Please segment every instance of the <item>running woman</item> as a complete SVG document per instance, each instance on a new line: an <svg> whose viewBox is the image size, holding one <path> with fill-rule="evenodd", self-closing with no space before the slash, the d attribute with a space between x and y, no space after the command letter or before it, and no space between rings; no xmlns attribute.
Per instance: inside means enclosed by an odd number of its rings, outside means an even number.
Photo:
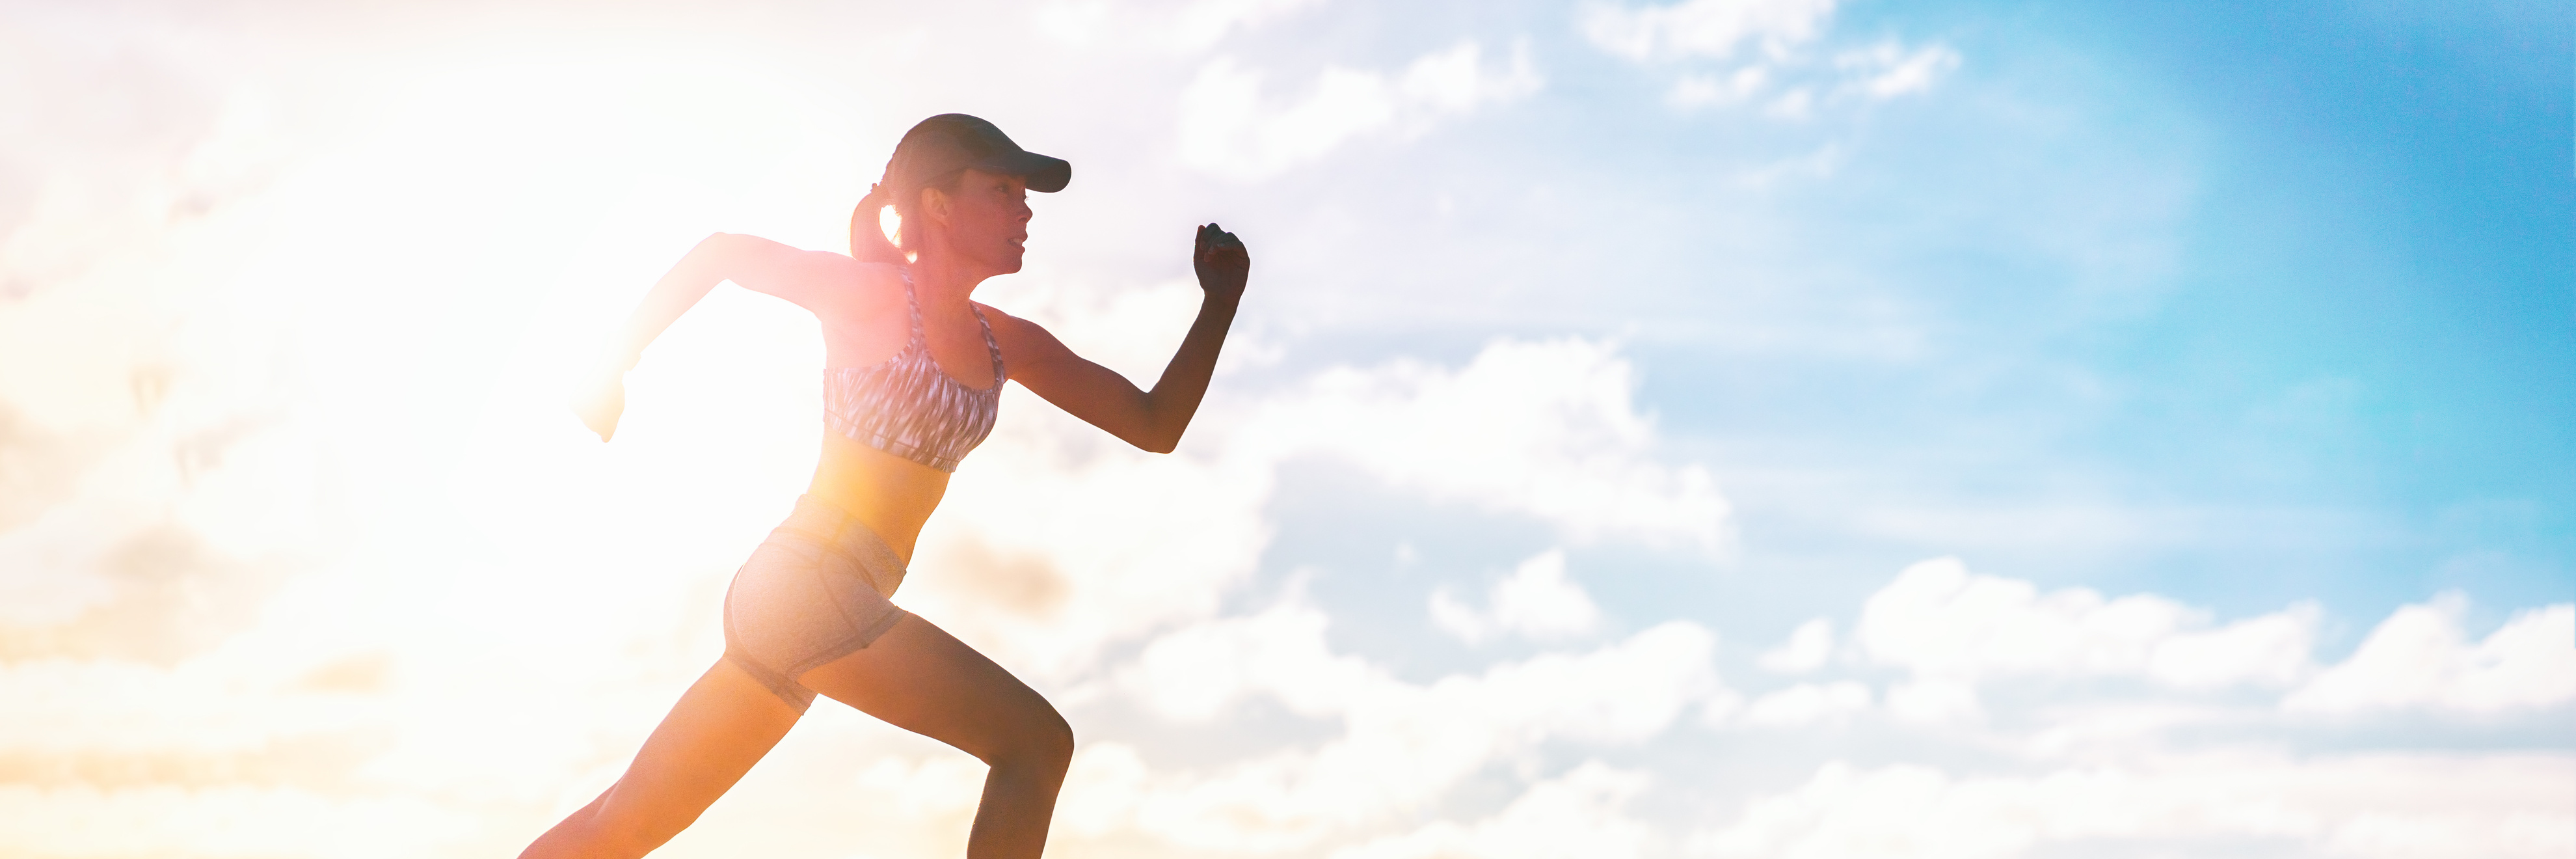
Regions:
<svg viewBox="0 0 2576 859"><path fill-rule="evenodd" d="M851 223L851 255L801 250L752 236L717 234L703 240L657 282L628 320L606 370L576 398L575 411L606 442L623 409L623 374L661 331L724 280L793 302L818 317L825 342L823 446L816 474L791 513L736 573L723 604L725 654L684 693L613 786L530 844L522 858L644 856L687 827L786 734L819 694L970 753L990 767L967 846L970 859L1039 856L1074 745L1071 727L1047 701L1009 672L932 623L893 604L919 535L960 461L992 431L1002 383L1014 381L1075 416L1145 451L1173 451L1202 398L1246 283L1250 261L1242 242L1213 223L1198 228L1192 261L1203 295L1201 310L1151 391L1073 353L1042 327L972 300L986 279L1021 270L1031 211L1025 193L1060 191L1070 179L1068 162L1023 150L992 124L976 117L946 113L923 121L903 136L880 182L861 201ZM878 221L887 204L900 216L900 247L887 243Z"/></svg>

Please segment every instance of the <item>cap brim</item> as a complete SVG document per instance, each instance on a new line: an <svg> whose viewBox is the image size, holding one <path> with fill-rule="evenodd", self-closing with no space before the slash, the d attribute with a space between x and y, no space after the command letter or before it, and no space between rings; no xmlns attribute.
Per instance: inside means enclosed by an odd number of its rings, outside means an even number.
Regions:
<svg viewBox="0 0 2576 859"><path fill-rule="evenodd" d="M1028 190L1045 193L1058 192L1069 184L1070 166L1067 161L1022 150L1015 152L997 154L977 165L979 170L1023 177Z"/></svg>

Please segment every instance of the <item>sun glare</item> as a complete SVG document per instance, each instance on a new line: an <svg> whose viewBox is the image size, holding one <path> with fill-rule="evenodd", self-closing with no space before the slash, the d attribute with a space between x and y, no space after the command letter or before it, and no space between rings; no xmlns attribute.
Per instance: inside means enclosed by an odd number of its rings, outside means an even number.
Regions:
<svg viewBox="0 0 2576 859"><path fill-rule="evenodd" d="M237 672L284 676L284 691L235 708L269 728L172 722L125 737L180 765L334 713L353 724L396 725L400 745L368 765L370 783L414 791L596 783L531 771L588 772L642 728L584 716L492 718L492 694L544 701L599 681L544 684L510 666L530 653L611 665L638 648L673 651L656 666L684 684L717 644L705 599L799 490L815 454L820 342L809 316L768 297L724 287L664 336L629 377L630 410L614 445L601 445L567 410L568 383L598 361L603 336L681 253L711 231L753 232L814 248L839 249L835 217L861 189L852 109L817 99L757 55L680 54L670 44L566 42L523 54L451 50L369 61L341 71L379 84L325 140L227 139L226 156L281 164L276 180L179 232L149 272L97 275L192 286L186 333L163 346L170 374L196 385L265 376L286 380L274 390L223 390L223 404L173 397L161 410L270 404L226 454L164 477L168 461L146 456L92 477L123 482L109 497L180 493L176 516L213 548L297 568L249 630L156 683L240 683ZM347 856L366 833L308 831L315 819L429 814L426 806L368 811L330 797L245 805L235 852ZM125 841L93 847L162 856L207 845ZM299 683L368 704L317 709ZM451 821L387 825L419 834L454 828ZM116 826L91 826L60 838L115 838ZM540 814L571 797L524 796Z"/></svg>

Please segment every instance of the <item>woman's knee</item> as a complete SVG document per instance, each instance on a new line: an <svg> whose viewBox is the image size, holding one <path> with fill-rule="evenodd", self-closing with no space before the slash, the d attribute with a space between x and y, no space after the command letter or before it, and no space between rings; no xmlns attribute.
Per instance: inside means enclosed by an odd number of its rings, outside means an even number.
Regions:
<svg viewBox="0 0 2576 859"><path fill-rule="evenodd" d="M1075 736L1069 723L1051 705L1045 708L1042 731L1043 735L1041 752L1043 759L1052 764L1052 768L1062 770L1068 765L1073 754L1075 745Z"/></svg>
<svg viewBox="0 0 2576 859"><path fill-rule="evenodd" d="M986 759L985 763L998 767L1026 767L1060 772L1068 766L1073 752L1075 740L1071 727L1058 711L1041 699L1021 719L1015 720L1008 737Z"/></svg>

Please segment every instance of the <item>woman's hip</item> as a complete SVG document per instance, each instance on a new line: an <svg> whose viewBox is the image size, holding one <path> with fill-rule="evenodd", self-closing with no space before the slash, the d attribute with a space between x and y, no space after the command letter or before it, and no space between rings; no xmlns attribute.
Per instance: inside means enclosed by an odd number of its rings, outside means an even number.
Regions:
<svg viewBox="0 0 2576 859"><path fill-rule="evenodd" d="M800 499L796 509L741 566L729 587L723 611L727 655L801 712L813 695L794 682L803 672L867 646L906 614L889 600L906 573L900 557L871 531L838 508L808 497Z"/></svg>

